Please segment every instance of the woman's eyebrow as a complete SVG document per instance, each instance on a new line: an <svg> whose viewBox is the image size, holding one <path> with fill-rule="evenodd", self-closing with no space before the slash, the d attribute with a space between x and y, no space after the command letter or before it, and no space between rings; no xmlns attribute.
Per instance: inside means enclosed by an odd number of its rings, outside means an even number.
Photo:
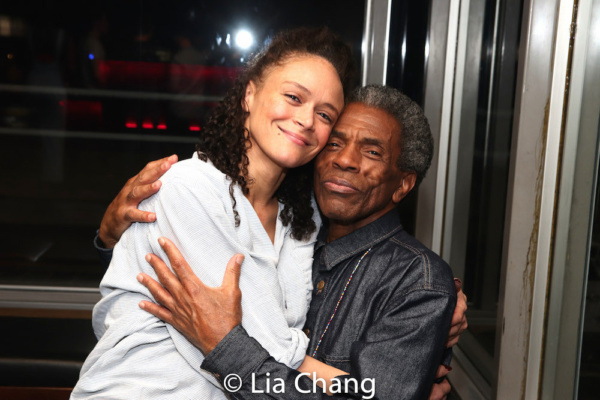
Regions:
<svg viewBox="0 0 600 400"><path fill-rule="evenodd" d="M284 81L284 83L290 84L295 86L300 90L305 92L308 94L312 94L310 90L297 82L293 81Z"/></svg>
<svg viewBox="0 0 600 400"><path fill-rule="evenodd" d="M312 93L309 89L295 81L285 81L282 83L290 84L297 87L300 90L304 92L308 95L312 95ZM333 111L338 114L342 111L338 110L335 106L330 103L323 103L323 106L329 108Z"/></svg>

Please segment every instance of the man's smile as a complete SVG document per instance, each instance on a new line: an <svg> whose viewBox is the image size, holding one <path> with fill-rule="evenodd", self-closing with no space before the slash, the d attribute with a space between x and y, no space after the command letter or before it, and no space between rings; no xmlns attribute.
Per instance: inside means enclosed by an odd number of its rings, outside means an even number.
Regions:
<svg viewBox="0 0 600 400"><path fill-rule="evenodd" d="M333 192L347 194L351 194L359 192L359 189L353 185L347 180L341 178L333 177L322 181L323 186L327 189Z"/></svg>

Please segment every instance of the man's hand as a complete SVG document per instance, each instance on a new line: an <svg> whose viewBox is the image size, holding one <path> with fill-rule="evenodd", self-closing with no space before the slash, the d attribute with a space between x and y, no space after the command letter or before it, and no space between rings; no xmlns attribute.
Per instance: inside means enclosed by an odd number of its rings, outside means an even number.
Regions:
<svg viewBox="0 0 600 400"><path fill-rule="evenodd" d="M206 355L212 351L217 345L233 328L241 323L242 314L241 299L241 292L239 288L240 271L244 256L240 254L234 255L227 264L221 287L212 288L204 285L194 273L174 244L168 239L160 238L159 243L167 255L175 274L174 275L163 261L155 255L151 254L147 255L146 259L154 269L159 279L160 284L146 274L140 273L137 279L146 287L161 306L147 301L140 302L141 308L173 326Z"/></svg>
<svg viewBox="0 0 600 400"><path fill-rule="evenodd" d="M146 198L154 194L159 190L161 183L158 179L178 160L177 155L172 156L148 163L137 175L128 180L117 196L111 203L105 213L100 226L99 233L99 238L103 243L106 248L113 248L120 238L125 230L134 222L152 222L156 220L156 216L154 213L142 211L137 209L140 202Z"/></svg>
<svg viewBox="0 0 600 400"><path fill-rule="evenodd" d="M429 400L445 400L450 392L451 390L451 386L446 378L440 383L435 383L429 396ZM438 379L446 376L451 369L443 365L439 365L437 373L435 378Z"/></svg>
<svg viewBox="0 0 600 400"><path fill-rule="evenodd" d="M451 327L449 333L448 339L446 345L449 348L453 346L457 343L462 332L466 330L468 326L466 315L467 307L467 298L462 289L462 285L461 280L455 279L455 284L457 292L457 302L451 323Z"/></svg>

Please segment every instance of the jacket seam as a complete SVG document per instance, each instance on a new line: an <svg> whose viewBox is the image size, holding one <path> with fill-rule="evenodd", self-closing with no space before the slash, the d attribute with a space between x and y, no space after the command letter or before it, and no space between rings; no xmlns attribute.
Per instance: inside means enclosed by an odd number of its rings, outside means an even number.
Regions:
<svg viewBox="0 0 600 400"><path fill-rule="evenodd" d="M424 285L427 287L432 287L431 280L431 264L428 255L408 244L394 237L395 238L391 238L391 241L410 250L415 254L419 256L424 262L425 267L424 276Z"/></svg>

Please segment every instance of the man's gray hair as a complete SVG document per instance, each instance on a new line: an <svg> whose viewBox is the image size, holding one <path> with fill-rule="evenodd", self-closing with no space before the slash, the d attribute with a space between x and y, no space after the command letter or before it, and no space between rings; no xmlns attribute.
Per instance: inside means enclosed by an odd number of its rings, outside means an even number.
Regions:
<svg viewBox="0 0 600 400"><path fill-rule="evenodd" d="M368 85L354 90L347 99L346 104L355 103L361 103L367 106L383 110L396 119L401 127L401 153L397 163L398 170L406 171L413 171L417 174L416 185L421 182L430 166L433 155L433 139L428 122L421 107L401 92L394 88L380 85Z"/></svg>

